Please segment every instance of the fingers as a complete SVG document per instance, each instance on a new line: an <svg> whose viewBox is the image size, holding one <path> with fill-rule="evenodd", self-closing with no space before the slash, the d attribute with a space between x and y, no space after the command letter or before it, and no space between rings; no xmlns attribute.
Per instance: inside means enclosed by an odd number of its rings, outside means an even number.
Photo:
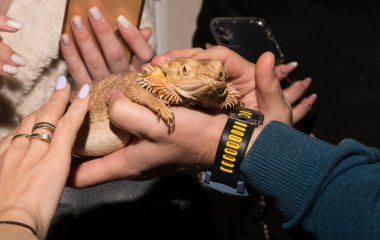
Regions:
<svg viewBox="0 0 380 240"><path fill-rule="evenodd" d="M225 47L219 46L214 46L206 50L197 52L192 55L192 58L197 59L216 59L222 62L223 65L228 71L229 76L233 79L240 77L244 75L253 73L252 69L253 69L254 64L246 60L238 54L236 52L232 51ZM252 78L253 80L253 75Z"/></svg>
<svg viewBox="0 0 380 240"><path fill-rule="evenodd" d="M135 72L140 71L141 71L142 66L148 62L153 58L155 54L152 48L150 46L150 48L152 51L152 55L149 61L143 59L138 57L137 55L133 56L132 61L130 65L130 70ZM152 29L148 28L142 28L144 29L140 29L140 33L141 35L145 40L147 44L149 40L152 35ZM135 51L134 49L133 51Z"/></svg>
<svg viewBox="0 0 380 240"><path fill-rule="evenodd" d="M0 31L11 32L15 32L23 28L23 24L20 22L16 20L6 16L0 15Z"/></svg>
<svg viewBox="0 0 380 240"><path fill-rule="evenodd" d="M311 78L305 78L304 80L300 80L293 83L292 85L285 89L283 91L285 97L291 105L292 105L300 99L304 94L309 87L311 83ZM298 103L292 108L293 114L293 122L294 124L301 120L310 110L312 106L316 100L317 96L316 94L313 94L308 97L303 99L302 100L302 101Z"/></svg>
<svg viewBox="0 0 380 240"><path fill-rule="evenodd" d="M74 37L76 43L89 73L93 80L97 80L105 77L110 74L108 68L104 59L103 58L102 54L96 45L95 42L85 24L83 20L80 15L75 15L72 19L72 30Z"/></svg>
<svg viewBox="0 0 380 240"><path fill-rule="evenodd" d="M74 80L74 89L77 90L83 85L91 82L92 80L83 61L82 60L80 55L70 35L66 33L64 33L61 37L60 46L61 52L64 59L67 65L69 71Z"/></svg>
<svg viewBox="0 0 380 240"><path fill-rule="evenodd" d="M71 170L69 178L69 184L74 187L79 188L91 186L97 184L119 179L124 178L128 173L128 168L123 166L127 165L124 160L125 157L122 149L106 156L102 158L95 159L82 163Z"/></svg>
<svg viewBox="0 0 380 240"><path fill-rule="evenodd" d="M16 53L7 45L0 42L0 75L5 76L10 76L14 75L18 73L18 67L27 65L26 64L26 60Z"/></svg>
<svg viewBox="0 0 380 240"><path fill-rule="evenodd" d="M303 99L302 100L302 101L292 108L293 114L293 123L295 124L305 117L305 116L310 110L317 98L317 94L313 94Z"/></svg>
<svg viewBox="0 0 380 240"><path fill-rule="evenodd" d="M99 9L99 8L95 6L89 9L90 17L90 21L92 29L101 47L103 53L108 64L109 70L113 73L120 73L128 71L129 67L129 63L127 57L124 52L122 44L119 40L114 33L114 31Z"/></svg>
<svg viewBox="0 0 380 240"><path fill-rule="evenodd" d="M70 88L65 77L59 77L56 84L56 89L49 100L45 105L41 107L37 113L34 124L41 123L41 122L46 123L52 124L53 126L57 126L58 120L62 117L64 113L70 97ZM49 140L53 135L54 129L41 127L33 130L28 150L26 155L33 159L33 161L38 161L45 155L49 148ZM47 134L49 136L47 140L48 141L44 140L43 136ZM37 138L33 138L34 135Z"/></svg>
<svg viewBox="0 0 380 240"><path fill-rule="evenodd" d="M158 116L149 109L141 105L135 103L126 97L119 91L114 91L109 94L107 104L108 106L110 119L113 124L119 128L131 133L136 136L147 135L154 135L151 131L153 130L146 126L154 126L158 124L166 125L161 119L158 119ZM161 128L157 127L152 129L163 130L167 130L167 127ZM137 118L140 121L136 121Z"/></svg>
<svg viewBox="0 0 380 240"><path fill-rule="evenodd" d="M122 15L117 18L118 26L119 31L124 40L130 47L134 53L137 58L143 63L149 62L153 58L154 54L153 50L147 41L150 37L152 33L146 29L143 31L144 35L132 24Z"/></svg>
<svg viewBox="0 0 380 240"><path fill-rule="evenodd" d="M81 17L77 15L72 18L72 27L73 39L67 34L63 34L61 40L61 50L70 72L74 79L77 88L82 85L91 81L101 79L112 73L119 73L140 70L141 66L148 61L154 56L154 52L147 41L153 32L147 28L140 31L124 17L122 15L117 19L118 23L119 32L123 40L118 38L111 26L97 6L89 8L89 20L93 34L96 38L95 40ZM129 65L129 60L125 51L124 41L129 45L134 55L133 62ZM100 44L98 48L96 41Z"/></svg>
<svg viewBox="0 0 380 240"><path fill-rule="evenodd" d="M59 156L63 157L66 156L66 161L71 161L71 150L73 146L77 133L83 121L88 110L89 100L89 93L90 89L88 84L83 85L78 94L77 98L73 101L63 117L58 121L57 126L51 141L49 152L54 156ZM64 165L69 167L69 164Z"/></svg>
<svg viewBox="0 0 380 240"><path fill-rule="evenodd" d="M262 110L266 117L266 121L271 120L275 120L290 124L291 120L290 106L287 102L282 92L281 86L279 81L275 73L274 68L274 64L275 62L273 54L269 52L265 52L258 60L256 66L256 75L255 73L256 87L257 99L260 110Z"/></svg>
<svg viewBox="0 0 380 240"><path fill-rule="evenodd" d="M285 89L284 90L284 94L286 98L289 102L291 104L295 103L298 99L300 99L303 94L304 94L311 84L312 80L311 78L305 78L304 80L300 80L295 82L290 86Z"/></svg>
<svg viewBox="0 0 380 240"><path fill-rule="evenodd" d="M12 134L11 138L7 144L9 151L6 152L7 156L8 157L4 159L11 159L12 162L9 164L18 164L26 153L30 142L30 134L32 131L32 127L35 121L36 115L36 113L32 113L32 114L28 116L23 119L20 125L16 130L14 134Z"/></svg>
<svg viewBox="0 0 380 240"><path fill-rule="evenodd" d="M298 65L298 63L294 61L286 64L281 64L275 67L276 74L279 79L280 80L281 80L287 77Z"/></svg>
<svg viewBox="0 0 380 240"><path fill-rule="evenodd" d="M203 50L202 48L192 48L190 49L186 49L172 50L158 56L156 56L152 59L151 64L155 66L159 65L163 62L165 62L171 59L179 58L184 57L189 57L198 52L204 51Z"/></svg>

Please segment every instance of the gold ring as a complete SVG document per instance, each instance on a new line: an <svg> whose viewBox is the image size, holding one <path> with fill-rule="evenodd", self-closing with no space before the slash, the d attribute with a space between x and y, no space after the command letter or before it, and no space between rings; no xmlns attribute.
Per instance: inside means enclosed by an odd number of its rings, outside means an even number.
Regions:
<svg viewBox="0 0 380 240"><path fill-rule="evenodd" d="M44 132L42 133L35 133L30 135L30 139L37 139L45 142L50 143L51 138L49 134Z"/></svg>
<svg viewBox="0 0 380 240"><path fill-rule="evenodd" d="M36 123L33 127L32 130L33 131L37 129L45 129L51 131L52 133L54 132L56 127L52 124L47 122L40 122Z"/></svg>
<svg viewBox="0 0 380 240"><path fill-rule="evenodd" d="M14 136L11 140L11 145L13 143L16 138L20 137L24 137L28 139L29 140L31 136L32 135L26 134L18 134Z"/></svg>

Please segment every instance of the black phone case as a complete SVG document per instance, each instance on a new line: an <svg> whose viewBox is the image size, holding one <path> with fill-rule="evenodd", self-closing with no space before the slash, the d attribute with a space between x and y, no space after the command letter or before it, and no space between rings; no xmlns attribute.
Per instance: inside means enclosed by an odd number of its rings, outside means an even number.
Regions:
<svg viewBox="0 0 380 240"><path fill-rule="evenodd" d="M280 47L266 21L260 18L252 17L221 17L219 18L214 18L210 24L210 29L218 45L224 46L238 53L248 60L255 63L261 54L267 51L271 51L276 57L276 64L284 63L284 55Z"/></svg>

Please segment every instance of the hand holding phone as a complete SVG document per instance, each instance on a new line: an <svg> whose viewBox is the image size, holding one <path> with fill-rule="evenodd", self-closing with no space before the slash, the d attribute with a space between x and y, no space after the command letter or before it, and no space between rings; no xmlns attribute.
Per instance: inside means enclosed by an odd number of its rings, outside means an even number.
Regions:
<svg viewBox="0 0 380 240"><path fill-rule="evenodd" d="M116 20L118 16L122 15L128 19L132 24L138 27L140 23L142 12L144 4L144 0L67 0L66 11L64 23L62 31L66 33L71 33L71 23L73 15L79 15L84 23L87 29L91 32L91 28L88 19L88 10L93 7L97 6L115 31L115 33L118 37L117 24ZM119 38L125 47L125 52L129 60L131 61L132 53L129 47L123 40ZM97 43L96 36L95 38L92 33L92 37L95 43Z"/></svg>

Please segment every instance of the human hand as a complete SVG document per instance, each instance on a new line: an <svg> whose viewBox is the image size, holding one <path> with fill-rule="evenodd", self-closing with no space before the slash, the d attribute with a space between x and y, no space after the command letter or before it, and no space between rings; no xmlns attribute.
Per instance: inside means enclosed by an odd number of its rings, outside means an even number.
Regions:
<svg viewBox="0 0 380 240"><path fill-rule="evenodd" d="M25 59L21 57L21 56L0 40L0 76L7 76L5 77L11 76L17 74L19 66L24 66L26 63ZM23 28L23 24L11 18L6 16L0 15L0 31L9 32L15 32Z"/></svg>
<svg viewBox="0 0 380 240"><path fill-rule="evenodd" d="M302 80L298 80L294 81L291 85L285 88L283 92L286 98L292 106L293 116L293 124L295 124L305 117L312 107L318 96L315 93L303 98L302 98L305 93L311 84L312 80L310 77L308 77ZM281 64L275 67L277 76L280 81L284 81L288 76L297 66L297 62L292 62L287 64Z"/></svg>
<svg viewBox="0 0 380 240"><path fill-rule="evenodd" d="M99 43L100 49L98 49L89 32L79 15L72 17L72 25L73 39L66 33L62 34L60 48L69 70L75 82L75 88L95 80L101 79L113 73L120 73L132 71L138 71L144 63L149 62L154 55L154 51L147 42L152 33L151 29L147 28L139 30L124 17L120 16L117 20L120 34L124 40L130 47L132 51L135 55L130 64L123 49L122 43L116 36L113 30L108 22L97 7L94 7L89 10L89 21L93 31Z"/></svg>
<svg viewBox="0 0 380 240"><path fill-rule="evenodd" d="M203 168L212 166L220 136L227 120L227 115L219 111L199 109L191 109L183 107L172 107L175 117L175 132L169 133L166 125L161 121L157 122L155 114L145 107L132 102L118 91L114 91L110 95L108 101L110 119L114 125L134 135L132 142L124 148L101 158L84 162L73 169L69 182L76 187L83 187L104 182L123 178L134 179L144 179L196 168ZM232 83L237 90L241 92L243 101L249 106L258 106L265 115L265 124L271 120L276 120L291 124L291 110L283 95L279 82L273 73L274 56L269 53L262 56L263 60L259 61L255 71L255 66L235 53L225 48L216 48L199 54L196 56L221 60L226 67ZM257 86L255 91L255 74ZM154 61L160 61L158 56ZM255 136L259 133L257 129Z"/></svg>
<svg viewBox="0 0 380 240"><path fill-rule="evenodd" d="M65 113L70 96L70 87L67 83L66 79L62 77L57 82L55 91L48 102L38 110L25 118L16 130L14 134L3 140L0 144L0 221L14 221L26 224L37 230L38 237L42 239L45 235L52 219L67 180L71 162L71 150L78 130L87 112L89 102L88 91L88 85L82 88L78 96ZM52 134L50 143L37 139L22 136L14 137L20 134L28 134L32 132ZM46 126L32 130L34 125L40 122L47 122L56 126L54 134Z"/></svg>

